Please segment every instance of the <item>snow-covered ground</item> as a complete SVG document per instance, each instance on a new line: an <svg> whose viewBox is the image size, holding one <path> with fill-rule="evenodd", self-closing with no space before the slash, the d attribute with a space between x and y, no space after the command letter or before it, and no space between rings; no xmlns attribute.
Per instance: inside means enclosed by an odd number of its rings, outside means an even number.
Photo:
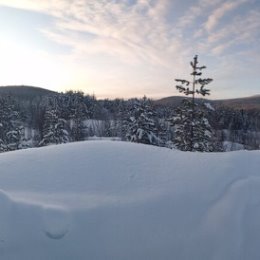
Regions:
<svg viewBox="0 0 260 260"><path fill-rule="evenodd" d="M31 149L0 154L0 260L26 260L30 259L45 260L87 259L94 260L162 260L183 259L192 260L214 259L219 260L260 259L260 170L260 151L244 151L221 153L191 153L138 144L107 141L89 141L85 142Z"/></svg>

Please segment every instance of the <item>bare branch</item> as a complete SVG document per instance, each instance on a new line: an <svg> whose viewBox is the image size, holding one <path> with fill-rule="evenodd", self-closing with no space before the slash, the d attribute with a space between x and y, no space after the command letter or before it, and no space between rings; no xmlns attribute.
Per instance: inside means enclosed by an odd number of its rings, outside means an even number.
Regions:
<svg viewBox="0 0 260 260"><path fill-rule="evenodd" d="M175 79L176 82L181 82L181 84L185 84L187 87L190 83L190 82L186 80L180 79Z"/></svg>

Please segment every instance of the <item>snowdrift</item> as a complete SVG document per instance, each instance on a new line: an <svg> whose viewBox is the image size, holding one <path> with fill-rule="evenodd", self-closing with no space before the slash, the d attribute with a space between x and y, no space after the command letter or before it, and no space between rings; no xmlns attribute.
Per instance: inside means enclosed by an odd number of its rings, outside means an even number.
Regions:
<svg viewBox="0 0 260 260"><path fill-rule="evenodd" d="M224 153L190 153L138 144L107 141L90 141L0 154L0 260L57 259L126 260L219 259L223 260L252 259L260 259L259 241L260 237L260 151L243 151Z"/></svg>

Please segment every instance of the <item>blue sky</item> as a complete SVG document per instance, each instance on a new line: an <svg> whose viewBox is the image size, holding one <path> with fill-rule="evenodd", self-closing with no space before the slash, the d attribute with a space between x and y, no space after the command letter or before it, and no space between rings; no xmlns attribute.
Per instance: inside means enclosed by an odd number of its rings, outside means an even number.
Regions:
<svg viewBox="0 0 260 260"><path fill-rule="evenodd" d="M189 63L195 54L199 55L199 64L208 66L203 76L214 78L213 82L209 85L211 90L211 98L230 98L260 94L260 0L254 0L144 0L24 0L0 0L1 33L0 38L0 85L32 85L47 88L58 91L65 91L70 89L81 90L89 94L94 94L99 98L123 97L123 98L148 96L154 98L177 95L174 79L179 78L189 79L190 75Z"/></svg>

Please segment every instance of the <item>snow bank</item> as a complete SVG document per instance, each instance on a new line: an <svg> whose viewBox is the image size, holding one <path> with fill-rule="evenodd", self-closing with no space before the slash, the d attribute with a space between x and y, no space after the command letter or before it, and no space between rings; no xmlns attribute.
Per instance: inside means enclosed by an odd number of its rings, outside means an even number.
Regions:
<svg viewBox="0 0 260 260"><path fill-rule="evenodd" d="M244 150L245 148L246 147L242 144L228 141L224 141L223 144L224 151L228 152L233 151Z"/></svg>
<svg viewBox="0 0 260 260"><path fill-rule="evenodd" d="M6 260L19 259L57 259L128 260L217 259L225 260L250 259L260 259L260 251L258 243L260 236L260 194L259 151L241 151L229 153L191 153L137 144L106 141L90 141L4 153L0 155L0 259Z"/></svg>

